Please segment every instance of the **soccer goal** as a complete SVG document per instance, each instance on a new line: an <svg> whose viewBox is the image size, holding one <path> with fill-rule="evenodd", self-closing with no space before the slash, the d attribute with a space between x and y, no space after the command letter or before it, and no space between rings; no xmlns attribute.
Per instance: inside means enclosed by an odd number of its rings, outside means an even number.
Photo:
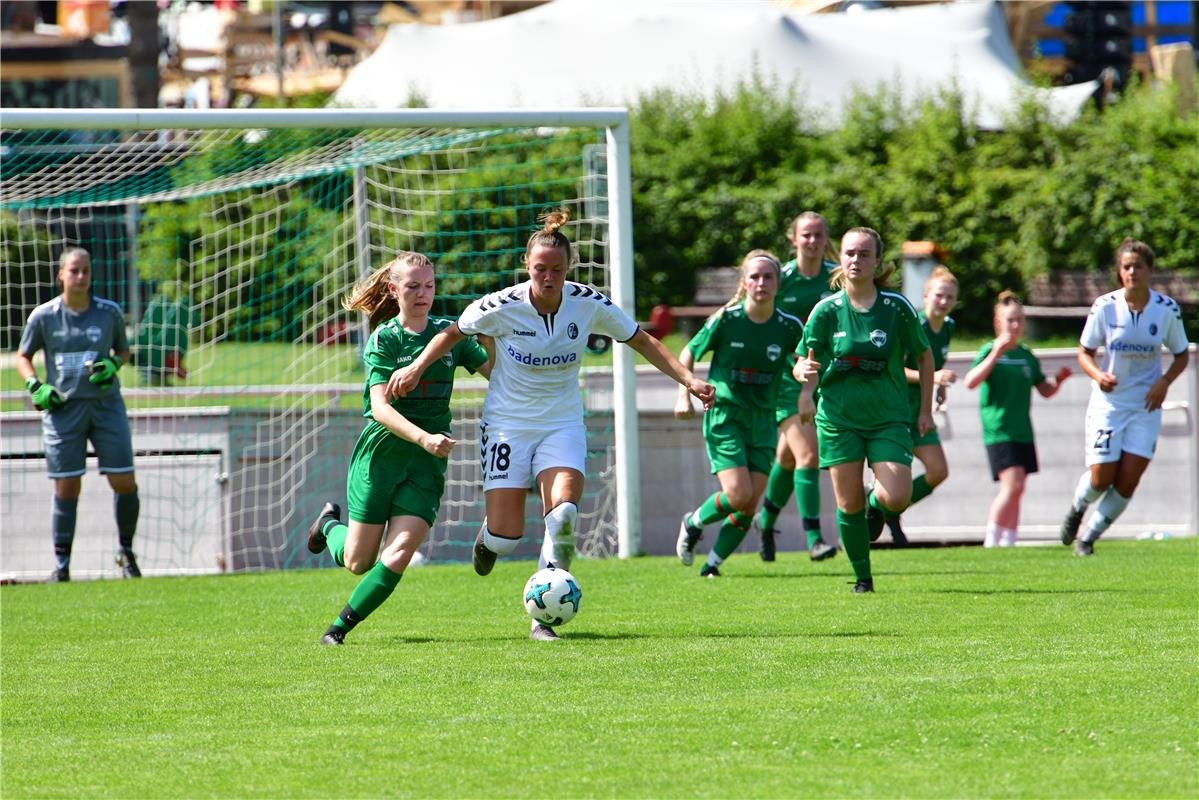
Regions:
<svg viewBox="0 0 1199 800"><path fill-rule="evenodd" d="M3 251L1 463L4 577L44 575L51 560L50 499L40 428L11 362L25 320L34 307L58 294L55 277L58 254L70 245L92 252L94 292L123 306L135 357L120 373L133 430L142 509L136 548L147 573L290 568L329 563L305 549L305 529L325 498L344 498L346 465L362 421L361 347L368 332L363 319L342 310L339 302L355 282L405 249L426 253L438 266L438 304L433 313L453 317L478 296L524 279L519 259L543 209L567 206L579 258L574 279L596 286L633 315L630 182L627 113L624 109L540 111L320 110L259 111L5 110L0 125L0 247ZM612 389L587 395L589 446L586 502L580 513L579 549L586 556L634 555L639 551L638 446L632 352L616 346L611 357ZM441 514L425 550L433 559L465 559L483 517L476 428L487 383L460 376L454 410L457 439ZM72 574L114 574L115 532L107 487L89 458ZM536 553L540 536L527 536L521 552ZM531 532L539 518L536 500L528 503Z"/></svg>

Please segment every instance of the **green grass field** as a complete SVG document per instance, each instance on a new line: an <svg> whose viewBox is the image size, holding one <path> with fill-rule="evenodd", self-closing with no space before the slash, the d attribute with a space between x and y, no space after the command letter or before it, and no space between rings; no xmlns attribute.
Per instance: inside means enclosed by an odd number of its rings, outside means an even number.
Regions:
<svg viewBox="0 0 1199 800"><path fill-rule="evenodd" d="M583 610L556 644L531 643L518 597L531 562L503 562L484 580L460 563L412 569L391 600L336 649L316 644L357 579L341 570L4 587L0 592L3 639L3 797L22 797L1061 797L1196 797L1199 793L1199 540L1103 543L1092 559L1077 559L1061 546L992 551L970 548L875 552L877 595L852 595L845 556L818 565L790 552L773 565L739 554L719 581L702 580L670 558L576 563L584 595Z"/></svg>

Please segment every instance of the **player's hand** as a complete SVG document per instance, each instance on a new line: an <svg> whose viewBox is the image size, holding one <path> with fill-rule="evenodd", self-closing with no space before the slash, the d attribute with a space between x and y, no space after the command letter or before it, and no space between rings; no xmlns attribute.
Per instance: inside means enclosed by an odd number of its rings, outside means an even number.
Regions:
<svg viewBox="0 0 1199 800"><path fill-rule="evenodd" d="M798 402L798 412L801 424L810 424L814 422L816 411L815 401L809 392L804 391L800 394Z"/></svg>
<svg viewBox="0 0 1199 800"><path fill-rule="evenodd" d="M91 362L88 368L90 373L88 379L91 383L105 388L112 385L122 364L121 358L114 356L108 356L97 361Z"/></svg>
<svg viewBox="0 0 1199 800"><path fill-rule="evenodd" d="M1108 372L1104 372L1100 374L1099 378L1096 382L1100 389L1105 393L1110 392L1118 386L1118 379L1115 374Z"/></svg>
<svg viewBox="0 0 1199 800"><path fill-rule="evenodd" d="M674 410L674 416L678 419L684 420L693 418L695 410L691 400L691 394L680 392Z"/></svg>
<svg viewBox="0 0 1199 800"><path fill-rule="evenodd" d="M934 392L934 411L944 411L947 407L947 391L945 385L936 385Z"/></svg>
<svg viewBox="0 0 1199 800"><path fill-rule="evenodd" d="M448 458L448 457L457 441L443 434L428 434L422 437L421 446L429 453L440 458Z"/></svg>
<svg viewBox="0 0 1199 800"><path fill-rule="evenodd" d="M1169 386L1164 377L1157 379L1147 392L1145 398L1145 409L1148 411L1155 411L1161 408L1165 400Z"/></svg>
<svg viewBox="0 0 1199 800"><path fill-rule="evenodd" d="M1056 381L1060 386L1062 382L1073 374L1071 369L1067 366L1062 366L1055 375Z"/></svg>
<svg viewBox="0 0 1199 800"><path fill-rule="evenodd" d="M716 393L715 387L712 384L693 378L687 384L688 392L699 400L705 411L711 408L715 401Z"/></svg>
<svg viewBox="0 0 1199 800"><path fill-rule="evenodd" d="M792 372L795 379L801 383L805 383L819 376L820 364L815 358L813 349L809 349L807 356L798 358Z"/></svg>
<svg viewBox="0 0 1199 800"><path fill-rule="evenodd" d="M934 384L940 387L945 387L957 381L957 375L953 370L947 369L942 369L934 372Z"/></svg>
<svg viewBox="0 0 1199 800"><path fill-rule="evenodd" d="M1017 340L1016 336L1010 332L1005 331L996 338L993 348L997 354L1001 355L1011 350L1016 346Z"/></svg>
<svg viewBox="0 0 1199 800"><path fill-rule="evenodd" d="M921 437L936 429L935 422L931 413L923 413L918 416L917 423L917 429Z"/></svg>
<svg viewBox="0 0 1199 800"><path fill-rule="evenodd" d="M34 406L39 410L48 411L53 410L63 405L67 401L54 386L41 383L36 377L30 376L24 384L31 395Z"/></svg>
<svg viewBox="0 0 1199 800"><path fill-rule="evenodd" d="M414 369L414 363L409 366L396 370L389 379L385 393L388 399L405 396L415 388L419 382L420 373Z"/></svg>

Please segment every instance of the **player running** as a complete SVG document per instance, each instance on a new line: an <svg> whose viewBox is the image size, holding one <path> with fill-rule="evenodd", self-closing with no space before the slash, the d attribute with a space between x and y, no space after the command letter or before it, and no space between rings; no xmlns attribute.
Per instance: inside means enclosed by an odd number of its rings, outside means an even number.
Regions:
<svg viewBox="0 0 1199 800"><path fill-rule="evenodd" d="M1149 276L1156 260L1148 244L1128 238L1118 246L1114 262L1121 288L1099 297L1092 306L1081 336L1078 358L1080 366L1093 382L1085 421L1086 471L1079 479L1072 505L1061 526L1062 544L1074 544L1075 555L1091 556L1095 542L1124 511L1152 458L1161 424L1162 406L1171 383L1186 369L1190 357L1179 303L1149 287ZM1081 536L1077 533L1088 505L1098 499L1098 504ZM1173 360L1163 375L1160 352L1163 345L1173 354ZM1103 367L1095 360L1098 347L1104 347Z"/></svg>
<svg viewBox="0 0 1199 800"><path fill-rule="evenodd" d="M818 302L809 318L802 346L809 352L796 363L795 377L805 383L799 402L801 420L815 419L819 442L820 466L829 470L838 507L837 516L841 541L855 573L854 593L874 592L865 509L867 502L881 511L901 512L911 496L912 437L904 358L914 353L920 372L920 404L916 431L922 436L934 428L931 409L933 359L915 309L902 294L884 288L893 267L880 265L883 248L881 236L871 228L859 227L847 231L841 239L840 263L831 280L838 292ZM874 475L874 490L867 494L861 478L867 461ZM812 399L819 381L819 410Z"/></svg>
<svg viewBox="0 0 1199 800"><path fill-rule="evenodd" d="M719 578L719 566L737 549L753 522L752 514L767 485L773 453L769 444L775 436L775 411L781 372L786 370L804 331L799 319L775 307L781 267L775 255L765 250L753 250L742 260L738 292L728 304L711 316L680 354L680 363L689 370L706 352L713 352L708 378L716 386L716 400L703 418L703 435L711 469L722 487L698 508L682 516L676 550L682 564L690 565L704 525L720 520L725 520L700 572L701 577ZM674 415L684 420L693 416L694 409L686 389L680 388Z"/></svg>
<svg viewBox="0 0 1199 800"><path fill-rule="evenodd" d="M526 495L534 486L540 494L545 528L538 568L551 564L568 569L575 551L574 534L584 483L586 443L578 375L588 337L593 331L628 345L710 407L716 390L698 379L611 300L589 286L565 280L574 258L572 244L561 230L570 219L565 209L544 214L543 227L529 238L523 260L530 279L514 287L490 294L470 304L457 321L438 334L419 357L393 375L387 390L391 396L409 396L424 372L467 335L483 334L494 338L496 355L480 426L480 459L484 483L486 518L475 543L471 559L478 575L489 575L498 556L511 553L524 533ZM550 642L559 638L552 627L533 621L531 639Z"/></svg>
<svg viewBox="0 0 1199 800"><path fill-rule="evenodd" d="M925 284L923 296L924 306L918 315L933 355L934 410L944 408L947 388L958 379L956 373L944 367L949 351L949 345L957 324L949 314L956 304L959 293L958 280L946 266L939 265L934 268ZM938 432L935 428L921 436L917 427L920 405L919 371L916 359L909 355L905 365L911 411L911 432L913 440L913 453L924 465L925 472L914 479L909 507L931 494L948 476L948 465ZM891 533L892 541L899 546L907 545L907 539L901 527L899 515L885 515L885 522ZM880 513L869 507L866 512L872 542L881 535Z"/></svg>
<svg viewBox="0 0 1199 800"><path fill-rule="evenodd" d="M450 400L455 369L460 366L487 376L491 369L486 351L475 339L462 339L430 368L416 390L401 398L390 398L385 390L396 366L413 360L453 321L429 316L436 289L434 266L425 255L405 251L353 288L342 307L367 313L372 331L363 356L367 372L363 397L363 416L370 420L356 442L347 476L348 526L340 522L341 507L329 501L309 529L308 550L317 554L328 548L335 562L362 577L347 603L319 641L325 645L342 645L346 635L390 597L426 536L439 511L449 455L452 449Z"/></svg>
<svg viewBox="0 0 1199 800"><path fill-rule="evenodd" d="M759 556L765 561L774 561L776 553L776 521L794 491L811 561L819 561L836 556L837 548L823 541L820 526L821 494L816 428L811 423L801 423L798 414L798 402L801 386L791 373L796 358L788 352L787 369L782 373L775 414L778 431L775 459L768 478L761 509L755 519L760 535ZM783 265L775 304L781 310L805 322L818 300L833 293L828 281L837 264L825 255L831 256L827 221L815 211L804 211L793 222L788 237L796 249L796 258Z"/></svg>

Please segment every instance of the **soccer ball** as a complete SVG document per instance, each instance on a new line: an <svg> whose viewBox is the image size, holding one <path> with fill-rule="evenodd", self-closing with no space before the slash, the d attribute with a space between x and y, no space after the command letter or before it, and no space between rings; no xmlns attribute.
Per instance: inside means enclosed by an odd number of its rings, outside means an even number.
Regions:
<svg viewBox="0 0 1199 800"><path fill-rule="evenodd" d="M565 624L575 617L579 610L582 593L575 578L566 570L548 567L537 571L531 576L524 588L523 599L527 611L534 620L549 626L557 626Z"/></svg>

